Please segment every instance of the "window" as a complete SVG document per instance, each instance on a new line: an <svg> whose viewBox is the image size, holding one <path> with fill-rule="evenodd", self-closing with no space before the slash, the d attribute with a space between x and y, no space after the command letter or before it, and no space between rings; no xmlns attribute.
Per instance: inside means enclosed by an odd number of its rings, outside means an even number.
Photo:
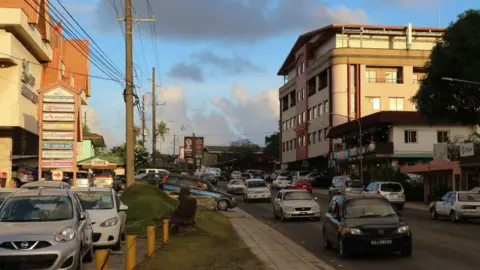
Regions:
<svg viewBox="0 0 480 270"><path fill-rule="evenodd" d="M304 123L306 120L306 113L305 110L302 114L302 119Z"/></svg>
<svg viewBox="0 0 480 270"><path fill-rule="evenodd" d="M284 153L286 149L286 145L285 142L281 144L283 145L282 146L283 151Z"/></svg>
<svg viewBox="0 0 480 270"><path fill-rule="evenodd" d="M291 128L294 127L294 117L290 119L290 126Z"/></svg>
<svg viewBox="0 0 480 270"><path fill-rule="evenodd" d="M311 133L308 134L307 143L309 145L311 145L312 140L311 139Z"/></svg>
<svg viewBox="0 0 480 270"><path fill-rule="evenodd" d="M355 89L356 85L356 65L350 65L350 87L354 89Z"/></svg>
<svg viewBox="0 0 480 270"><path fill-rule="evenodd" d="M305 62L302 62L302 73L304 73L306 69L306 66Z"/></svg>
<svg viewBox="0 0 480 270"><path fill-rule="evenodd" d="M284 143L286 147L286 151L287 151L291 150L289 149L289 145L288 142L286 142Z"/></svg>
<svg viewBox="0 0 480 270"><path fill-rule="evenodd" d="M319 130L318 133L318 142L321 142L322 141L323 133L322 135L322 130Z"/></svg>
<svg viewBox="0 0 480 270"><path fill-rule="evenodd" d="M327 140L328 130L329 129L324 129L324 140Z"/></svg>
<svg viewBox="0 0 480 270"><path fill-rule="evenodd" d="M313 118L316 118L318 114L318 110L317 112L318 107L316 106L314 107L313 108Z"/></svg>
<svg viewBox="0 0 480 270"><path fill-rule="evenodd" d="M297 68L297 76L301 74L301 67L300 64Z"/></svg>
<svg viewBox="0 0 480 270"><path fill-rule="evenodd" d="M437 142L440 143L444 143L449 141L449 131L437 131Z"/></svg>
<svg viewBox="0 0 480 270"><path fill-rule="evenodd" d="M311 109L309 109L308 112L309 117L308 120L312 120L313 118L313 114L312 116L313 110Z"/></svg>
<svg viewBox="0 0 480 270"><path fill-rule="evenodd" d="M305 98L305 90L303 87L302 92L302 96L301 94L302 100Z"/></svg>
<svg viewBox="0 0 480 270"><path fill-rule="evenodd" d="M388 83L395 83L396 85L397 81L397 72L395 71L388 71L386 72L385 73L385 82Z"/></svg>
<svg viewBox="0 0 480 270"><path fill-rule="evenodd" d="M290 145L290 149L293 150L294 149L294 145L293 140L290 140L289 143Z"/></svg>
<svg viewBox="0 0 480 270"><path fill-rule="evenodd" d="M405 130L404 134L405 138L405 143L417 143L417 131L413 130Z"/></svg>
<svg viewBox="0 0 480 270"><path fill-rule="evenodd" d="M418 78L419 80L418 74L414 73L412 77L413 77L413 82L414 84L418 83Z"/></svg>
<svg viewBox="0 0 480 270"><path fill-rule="evenodd" d="M62 78L65 77L65 65L63 61L61 61L60 68Z"/></svg>
<svg viewBox="0 0 480 270"><path fill-rule="evenodd" d="M370 97L369 100L371 105L371 109L374 110L380 110L381 107L380 102L380 97Z"/></svg>
<svg viewBox="0 0 480 270"><path fill-rule="evenodd" d="M324 104L324 114L329 114L329 101L325 101Z"/></svg>
<svg viewBox="0 0 480 270"><path fill-rule="evenodd" d="M312 133L312 143L315 144L316 142L316 138L317 132L316 131Z"/></svg>
<svg viewBox="0 0 480 270"><path fill-rule="evenodd" d="M300 101L301 99L301 93L299 90L297 93L297 101Z"/></svg>
<svg viewBox="0 0 480 270"><path fill-rule="evenodd" d="M368 71L367 69L366 74L366 78L367 82L371 83L375 83L376 81L376 71Z"/></svg>
<svg viewBox="0 0 480 270"><path fill-rule="evenodd" d="M318 109L319 107L318 111L318 115L323 115L324 113L324 105L322 102L320 105L319 103Z"/></svg>
<svg viewBox="0 0 480 270"><path fill-rule="evenodd" d="M322 72L317 76L318 80L318 90L321 90L327 87L328 85L328 77L327 70L326 70Z"/></svg>
<svg viewBox="0 0 480 270"><path fill-rule="evenodd" d="M403 98L389 98L390 110L395 111L402 111L404 108L404 102Z"/></svg>
<svg viewBox="0 0 480 270"><path fill-rule="evenodd" d="M297 147L302 147L302 139L300 136L298 139Z"/></svg>
<svg viewBox="0 0 480 270"><path fill-rule="evenodd" d="M303 142L302 141L302 146L306 146L306 137L305 134L302 138Z"/></svg>

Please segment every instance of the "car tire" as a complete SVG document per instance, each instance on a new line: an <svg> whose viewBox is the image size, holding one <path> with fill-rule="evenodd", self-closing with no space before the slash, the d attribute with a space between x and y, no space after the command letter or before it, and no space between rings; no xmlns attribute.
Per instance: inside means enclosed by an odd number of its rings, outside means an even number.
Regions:
<svg viewBox="0 0 480 270"><path fill-rule="evenodd" d="M331 249L332 249L332 245L331 243L325 235L325 232L322 232L324 245L324 248L328 250Z"/></svg>
<svg viewBox="0 0 480 270"><path fill-rule="evenodd" d="M82 261L88 263L93 261L93 247L91 246L88 252L83 256Z"/></svg>
<svg viewBox="0 0 480 270"><path fill-rule="evenodd" d="M117 241L112 247L111 249L114 251L120 251L122 248L121 241L121 237L122 233L119 233L119 235Z"/></svg>
<svg viewBox="0 0 480 270"><path fill-rule="evenodd" d="M274 219L278 219L278 216L275 210L275 208L273 208L273 213Z"/></svg>
<svg viewBox="0 0 480 270"><path fill-rule="evenodd" d="M280 220L283 222L287 220L284 215L283 210L283 208L280 213Z"/></svg>
<svg viewBox="0 0 480 270"><path fill-rule="evenodd" d="M411 257L412 253L412 245L410 244L409 246L400 251L400 255L403 257Z"/></svg>
<svg viewBox="0 0 480 270"><path fill-rule="evenodd" d="M217 204L217 206L218 210L222 211L226 211L228 208L228 202L225 200L219 200Z"/></svg>
<svg viewBox="0 0 480 270"><path fill-rule="evenodd" d="M434 220L438 219L438 215L435 209L436 208L432 208L430 211L431 219Z"/></svg>
<svg viewBox="0 0 480 270"><path fill-rule="evenodd" d="M349 253L347 249L346 249L344 245L343 238L340 236L338 240L338 247L337 247L339 255L342 258L347 258L349 257Z"/></svg>
<svg viewBox="0 0 480 270"><path fill-rule="evenodd" d="M248 198L244 195L243 199L245 203L248 203L249 202Z"/></svg>
<svg viewBox="0 0 480 270"><path fill-rule="evenodd" d="M455 211L453 209L450 213L450 218L452 222L457 223L459 220Z"/></svg>

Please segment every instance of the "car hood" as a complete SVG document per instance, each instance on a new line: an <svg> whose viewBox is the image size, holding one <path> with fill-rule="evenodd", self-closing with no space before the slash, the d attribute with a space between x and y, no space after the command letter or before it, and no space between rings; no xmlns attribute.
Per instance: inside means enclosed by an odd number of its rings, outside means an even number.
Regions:
<svg viewBox="0 0 480 270"><path fill-rule="evenodd" d="M52 235L54 236L58 233L63 229L67 227L72 226L72 220L67 220L65 221L41 222L0 222L0 239L8 236L17 235Z"/></svg>
<svg viewBox="0 0 480 270"><path fill-rule="evenodd" d="M107 220L116 216L117 216L117 211L114 209L96 209L94 210L87 210L87 211L89 214L90 219L93 225L94 224L99 224Z"/></svg>
<svg viewBox="0 0 480 270"><path fill-rule="evenodd" d="M344 222L347 227L355 227L367 229L374 228L395 228L399 226L405 225L400 219L397 215L393 217L380 217L364 218L348 219L344 219Z"/></svg>
<svg viewBox="0 0 480 270"><path fill-rule="evenodd" d="M261 188L246 188L248 191L253 192L270 192L270 189L267 187L263 187Z"/></svg>
<svg viewBox="0 0 480 270"><path fill-rule="evenodd" d="M228 193L217 190L212 192L218 194L219 194L226 197L230 198L234 197L234 196Z"/></svg>
<svg viewBox="0 0 480 270"><path fill-rule="evenodd" d="M291 207L309 207L320 206L315 201L311 200L293 200L291 201L284 201L283 204L284 206Z"/></svg>

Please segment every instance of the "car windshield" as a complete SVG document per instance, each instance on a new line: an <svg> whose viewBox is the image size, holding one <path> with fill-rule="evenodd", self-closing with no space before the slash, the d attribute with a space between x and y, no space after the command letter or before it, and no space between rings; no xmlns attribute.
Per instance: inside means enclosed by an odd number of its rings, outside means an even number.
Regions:
<svg viewBox="0 0 480 270"><path fill-rule="evenodd" d="M5 199L11 194L14 192L0 192L0 204L2 204Z"/></svg>
<svg viewBox="0 0 480 270"><path fill-rule="evenodd" d="M332 183L333 187L343 187L345 182L345 180L340 178L336 178L338 179L334 179Z"/></svg>
<svg viewBox="0 0 480 270"><path fill-rule="evenodd" d="M232 181L231 180L230 185L244 185L244 182L242 181L234 180L236 181Z"/></svg>
<svg viewBox="0 0 480 270"><path fill-rule="evenodd" d="M112 193L109 191L79 191L81 192L76 192L80 198L85 209L90 210L109 209L113 209L114 205Z"/></svg>
<svg viewBox="0 0 480 270"><path fill-rule="evenodd" d="M401 192L402 190L402 186L400 184L396 183L385 183L381 185L380 190L384 192Z"/></svg>
<svg viewBox="0 0 480 270"><path fill-rule="evenodd" d="M459 193L458 196L458 201L463 202L480 202L480 193Z"/></svg>
<svg viewBox="0 0 480 270"><path fill-rule="evenodd" d="M19 196L17 197L10 198L4 202L4 204L0 210L0 222L36 222L55 221L68 220L73 218L73 210L71 198L67 196Z"/></svg>
<svg viewBox="0 0 480 270"><path fill-rule="evenodd" d="M234 175L239 175L242 173L238 171L235 171L231 173Z"/></svg>
<svg viewBox="0 0 480 270"><path fill-rule="evenodd" d="M363 188L363 185L361 181L347 181L347 187L352 188Z"/></svg>
<svg viewBox="0 0 480 270"><path fill-rule="evenodd" d="M305 171L301 171L297 174L301 177L307 176L310 172L306 171Z"/></svg>
<svg viewBox="0 0 480 270"><path fill-rule="evenodd" d="M80 172L82 173L77 173L76 178L78 179L79 178L83 178L84 179L88 178L88 173Z"/></svg>
<svg viewBox="0 0 480 270"><path fill-rule="evenodd" d="M305 192L287 192L286 194L285 192L284 199L285 201L296 200L313 200L313 197L309 194L311 193Z"/></svg>
<svg viewBox="0 0 480 270"><path fill-rule="evenodd" d="M353 200L347 201L344 208L345 218L361 218L380 217L384 217L396 215L395 211L389 202L381 199L355 199Z"/></svg>
<svg viewBox="0 0 480 270"><path fill-rule="evenodd" d="M263 181L250 181L249 183L248 181L247 187L250 188L261 188L266 187L266 183Z"/></svg>

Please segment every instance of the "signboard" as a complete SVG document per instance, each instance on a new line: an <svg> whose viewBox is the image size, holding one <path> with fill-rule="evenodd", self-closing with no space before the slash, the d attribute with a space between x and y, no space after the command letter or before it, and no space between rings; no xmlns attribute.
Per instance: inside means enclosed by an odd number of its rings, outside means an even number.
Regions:
<svg viewBox="0 0 480 270"><path fill-rule="evenodd" d="M179 150L179 160L184 160L185 158L185 149L184 147L180 147Z"/></svg>
<svg viewBox="0 0 480 270"><path fill-rule="evenodd" d="M73 131L74 129L74 124L72 123L44 123L42 128L44 129L42 130L60 130Z"/></svg>
<svg viewBox="0 0 480 270"><path fill-rule="evenodd" d="M64 159L69 158L73 158L73 151L61 151L49 150L45 151L46 150L42 151L42 158L50 159L51 158L59 158Z"/></svg>
<svg viewBox="0 0 480 270"><path fill-rule="evenodd" d="M448 158L448 144L446 143L438 143L433 145L433 159L436 160L447 160Z"/></svg>
<svg viewBox="0 0 480 270"><path fill-rule="evenodd" d="M42 168L70 168L74 167L74 162L71 160L42 160L41 165Z"/></svg>
<svg viewBox="0 0 480 270"><path fill-rule="evenodd" d="M75 118L74 115L74 113L43 113L43 118L42 116L43 121L58 121L73 122Z"/></svg>
<svg viewBox="0 0 480 270"><path fill-rule="evenodd" d="M90 165L93 166L108 166L109 164L109 162L105 160L99 159L94 159L90 161Z"/></svg>
<svg viewBox="0 0 480 270"><path fill-rule="evenodd" d="M204 137L195 137L195 141L196 141L195 145L196 151L196 158L199 159L203 158L204 141Z"/></svg>
<svg viewBox="0 0 480 270"><path fill-rule="evenodd" d="M74 138L74 136L73 132L43 132L42 138L46 140L73 140Z"/></svg>
<svg viewBox="0 0 480 270"><path fill-rule="evenodd" d="M26 98L32 102L33 104L37 104L38 102L38 96L35 92L30 89L34 88L36 83L36 78L31 74L30 69L30 64L27 60L22 63L22 68L23 68L21 76L21 82L23 83L21 87L21 94Z"/></svg>
<svg viewBox="0 0 480 270"><path fill-rule="evenodd" d="M74 112L75 109L74 104L52 104L47 103L43 104L43 111L48 112Z"/></svg>
<svg viewBox="0 0 480 270"><path fill-rule="evenodd" d="M32 102L34 104L38 104L38 95L35 93L25 85L22 85L21 90L21 94L26 98Z"/></svg>
<svg viewBox="0 0 480 270"><path fill-rule="evenodd" d="M57 181L62 181L63 179L63 171L52 171L52 180Z"/></svg>
<svg viewBox="0 0 480 270"><path fill-rule="evenodd" d="M42 148L45 149L51 149L66 150L73 149L73 142L62 142L48 141L42 143Z"/></svg>
<svg viewBox="0 0 480 270"><path fill-rule="evenodd" d="M74 95L63 89L59 88L56 89L51 91L43 95L43 102L62 103L74 103L75 99Z"/></svg>
<svg viewBox="0 0 480 270"><path fill-rule="evenodd" d="M184 137L184 153L185 157L192 157L193 155L193 138L191 137Z"/></svg>
<svg viewBox="0 0 480 270"><path fill-rule="evenodd" d="M460 146L460 155L461 157L474 156L474 143L461 143Z"/></svg>

